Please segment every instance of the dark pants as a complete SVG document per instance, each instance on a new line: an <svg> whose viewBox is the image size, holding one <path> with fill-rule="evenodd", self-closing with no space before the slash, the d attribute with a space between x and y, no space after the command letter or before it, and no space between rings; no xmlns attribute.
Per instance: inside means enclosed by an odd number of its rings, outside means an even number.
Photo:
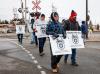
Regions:
<svg viewBox="0 0 100 74"><path fill-rule="evenodd" d="M45 36L44 38L38 38L39 42L39 53L42 53L43 52L43 48L46 40Z"/></svg>
<svg viewBox="0 0 100 74"><path fill-rule="evenodd" d="M22 44L23 36L23 34L17 34L19 43Z"/></svg>
<svg viewBox="0 0 100 74"><path fill-rule="evenodd" d="M88 31L86 34L86 39L88 39Z"/></svg>
<svg viewBox="0 0 100 74"><path fill-rule="evenodd" d="M51 57L51 67L52 69L56 69L57 67L58 62L59 63L62 56L63 55L53 55L51 47L51 43L50 45ZM50 42L50 41L49 40L49 42Z"/></svg>
<svg viewBox="0 0 100 74"><path fill-rule="evenodd" d="M33 33L35 37L35 41L36 47L38 44L38 40L36 34L35 36L35 32L33 32Z"/></svg>
<svg viewBox="0 0 100 74"><path fill-rule="evenodd" d="M62 56L63 55L56 55L58 56L51 55L51 65L52 69L56 69L57 67L58 62L59 63Z"/></svg>
<svg viewBox="0 0 100 74"><path fill-rule="evenodd" d="M35 41L36 47L38 44L38 40L36 35L35 37Z"/></svg>
<svg viewBox="0 0 100 74"><path fill-rule="evenodd" d="M76 63L76 49L72 49L71 61L73 65L74 64ZM68 57L68 55L65 55L65 59L63 60L67 61Z"/></svg>

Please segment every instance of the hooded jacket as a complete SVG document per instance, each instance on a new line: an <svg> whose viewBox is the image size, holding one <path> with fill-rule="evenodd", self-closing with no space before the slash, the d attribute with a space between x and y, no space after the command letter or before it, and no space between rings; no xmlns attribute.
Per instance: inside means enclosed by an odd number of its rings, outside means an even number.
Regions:
<svg viewBox="0 0 100 74"><path fill-rule="evenodd" d="M54 33L59 34L63 34L64 30L60 23L58 22L52 22L54 21L50 22L47 26L46 31L48 35L53 35Z"/></svg>
<svg viewBox="0 0 100 74"><path fill-rule="evenodd" d="M82 24L81 26L81 30L83 34L86 34L88 31L88 26L86 24Z"/></svg>

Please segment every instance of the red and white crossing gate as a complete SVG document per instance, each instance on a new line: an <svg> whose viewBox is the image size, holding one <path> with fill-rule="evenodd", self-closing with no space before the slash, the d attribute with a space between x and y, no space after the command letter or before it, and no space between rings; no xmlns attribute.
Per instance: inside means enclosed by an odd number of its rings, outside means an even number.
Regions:
<svg viewBox="0 0 100 74"><path fill-rule="evenodd" d="M41 1L39 0L35 0L37 1L32 1L32 2L34 5L32 9L34 10L35 8L37 13L39 8L40 11L41 9L41 7L39 5Z"/></svg>

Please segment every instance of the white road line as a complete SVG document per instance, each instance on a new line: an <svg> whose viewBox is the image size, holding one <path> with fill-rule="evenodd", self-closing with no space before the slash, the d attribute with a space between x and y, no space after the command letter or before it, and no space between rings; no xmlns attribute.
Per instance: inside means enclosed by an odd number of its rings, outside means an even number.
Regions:
<svg viewBox="0 0 100 74"><path fill-rule="evenodd" d="M46 74L46 72L45 71L41 71L41 74Z"/></svg>
<svg viewBox="0 0 100 74"><path fill-rule="evenodd" d="M8 40L8 41L13 43L17 45L23 49L24 51L28 53L28 54L32 59L34 63L34 64L38 64L38 61L33 59L35 59L35 58L31 53L30 51L26 50L23 46L18 44L18 43L11 41ZM38 70L39 69L41 69L43 68L39 65L37 65ZM40 70L41 74L46 74L46 72L45 71L41 71Z"/></svg>
<svg viewBox="0 0 100 74"><path fill-rule="evenodd" d="M39 69L41 69L43 68L39 65L37 65L38 70Z"/></svg>
<svg viewBox="0 0 100 74"><path fill-rule="evenodd" d="M29 56L33 59L35 59L35 58L30 52Z"/></svg>
<svg viewBox="0 0 100 74"><path fill-rule="evenodd" d="M28 55L32 57L33 56L31 53Z"/></svg>
<svg viewBox="0 0 100 74"><path fill-rule="evenodd" d="M30 54L30 51L27 51L28 54Z"/></svg>
<svg viewBox="0 0 100 74"><path fill-rule="evenodd" d="M28 50L25 50L25 52L28 52Z"/></svg>
<svg viewBox="0 0 100 74"><path fill-rule="evenodd" d="M34 56L31 57L33 61L35 58Z"/></svg>
<svg viewBox="0 0 100 74"><path fill-rule="evenodd" d="M36 64L38 64L38 61L36 60L32 61Z"/></svg>
<svg viewBox="0 0 100 74"><path fill-rule="evenodd" d="M23 48L23 46L18 44L19 46Z"/></svg>

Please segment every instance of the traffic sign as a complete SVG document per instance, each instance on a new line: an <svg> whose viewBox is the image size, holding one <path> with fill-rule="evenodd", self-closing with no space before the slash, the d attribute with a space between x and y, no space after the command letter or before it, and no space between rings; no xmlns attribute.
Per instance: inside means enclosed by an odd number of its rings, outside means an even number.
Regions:
<svg viewBox="0 0 100 74"><path fill-rule="evenodd" d="M32 9L34 10L35 8L37 13L38 11L37 12L38 9L41 10L41 7L39 5L41 1L40 0L36 0L36 1L37 2L33 1L32 2L34 5Z"/></svg>

